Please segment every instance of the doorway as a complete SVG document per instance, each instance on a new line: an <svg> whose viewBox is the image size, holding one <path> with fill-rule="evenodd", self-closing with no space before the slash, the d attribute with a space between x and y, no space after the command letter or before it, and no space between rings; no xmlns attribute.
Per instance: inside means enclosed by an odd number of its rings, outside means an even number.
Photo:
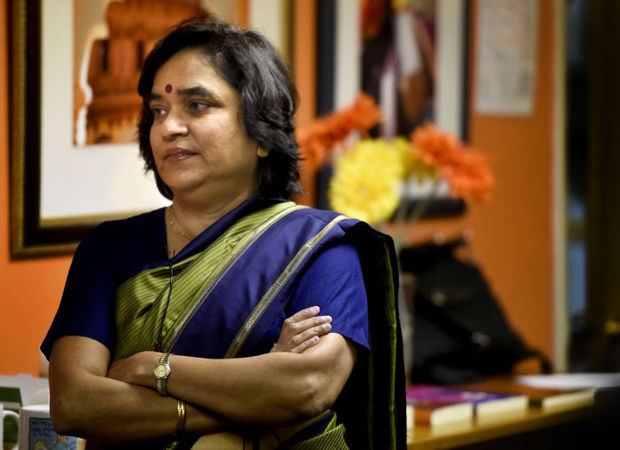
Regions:
<svg viewBox="0 0 620 450"><path fill-rule="evenodd" d="M620 118L620 10L620 3L615 0L566 0L566 23L567 65L566 69L567 111L566 123L567 163L566 171L567 201L567 270L570 334L568 369L572 372L600 372L620 370Z"/></svg>

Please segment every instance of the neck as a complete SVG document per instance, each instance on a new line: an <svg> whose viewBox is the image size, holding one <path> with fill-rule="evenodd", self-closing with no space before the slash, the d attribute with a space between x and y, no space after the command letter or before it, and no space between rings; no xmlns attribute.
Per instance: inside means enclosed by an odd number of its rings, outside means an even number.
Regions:
<svg viewBox="0 0 620 450"><path fill-rule="evenodd" d="M184 232L193 238L204 231L207 228L230 211L239 205L255 192L241 192L233 196L219 198L208 201L202 201L198 202L175 194L172 206L175 214L175 218Z"/></svg>

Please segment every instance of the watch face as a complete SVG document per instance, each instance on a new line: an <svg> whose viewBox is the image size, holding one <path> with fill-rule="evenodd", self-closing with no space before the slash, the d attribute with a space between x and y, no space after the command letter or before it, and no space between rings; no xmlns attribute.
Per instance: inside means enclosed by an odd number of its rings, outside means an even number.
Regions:
<svg viewBox="0 0 620 450"><path fill-rule="evenodd" d="M161 365L156 366L154 370L154 375L159 378L164 377L169 373L168 367L164 364L159 364Z"/></svg>

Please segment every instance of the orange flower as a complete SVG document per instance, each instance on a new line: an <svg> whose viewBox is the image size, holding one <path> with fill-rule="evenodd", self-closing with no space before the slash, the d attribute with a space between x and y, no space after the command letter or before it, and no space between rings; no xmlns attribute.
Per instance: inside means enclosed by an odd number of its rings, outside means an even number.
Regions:
<svg viewBox="0 0 620 450"><path fill-rule="evenodd" d="M463 150L458 163L446 166L440 169L440 177L444 178L448 181L451 193L455 196L461 196L467 199L472 199L480 201L488 201L490 197L490 193L494 185L494 180L487 160L482 155L471 150Z"/></svg>
<svg viewBox="0 0 620 450"><path fill-rule="evenodd" d="M298 130L297 139L300 146L300 152L308 162L317 166L323 164L332 150L340 145L354 130L365 136L369 130L381 120L381 115L379 109L371 97L360 93L351 107L334 113L327 117L316 121L308 127Z"/></svg>
<svg viewBox="0 0 620 450"><path fill-rule="evenodd" d="M433 167L440 168L453 164L458 160L462 151L462 146L456 137L448 133L442 133L432 124L429 123L417 128L411 135L412 150L423 162Z"/></svg>
<svg viewBox="0 0 620 450"><path fill-rule="evenodd" d="M425 163L439 171L439 177L447 180L453 195L481 201L489 200L491 190L494 185L494 181L489 164L482 154L464 146L453 134L440 132L433 124L427 124L413 131L411 136L412 146L412 151Z"/></svg>

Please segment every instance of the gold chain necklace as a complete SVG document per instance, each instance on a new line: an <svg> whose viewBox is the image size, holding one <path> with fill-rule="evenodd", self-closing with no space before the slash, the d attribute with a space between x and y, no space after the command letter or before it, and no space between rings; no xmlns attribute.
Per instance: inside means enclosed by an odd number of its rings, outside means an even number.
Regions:
<svg viewBox="0 0 620 450"><path fill-rule="evenodd" d="M172 206L171 206L166 209L166 212L169 224L178 235L182 237L187 241L191 241L193 238L191 237L178 227L176 222L174 210L173 211Z"/></svg>

